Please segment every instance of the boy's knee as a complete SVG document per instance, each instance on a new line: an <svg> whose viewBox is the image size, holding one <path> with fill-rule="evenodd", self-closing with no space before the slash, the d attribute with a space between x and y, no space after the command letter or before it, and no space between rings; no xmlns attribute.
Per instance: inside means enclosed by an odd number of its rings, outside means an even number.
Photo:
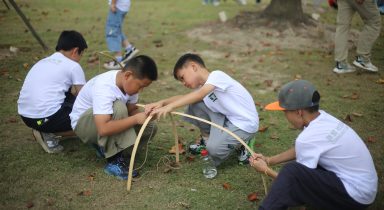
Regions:
<svg viewBox="0 0 384 210"><path fill-rule="evenodd" d="M125 103L119 100L116 100L113 104L113 118L115 119L119 119L124 118L128 116L128 111L127 107Z"/></svg>

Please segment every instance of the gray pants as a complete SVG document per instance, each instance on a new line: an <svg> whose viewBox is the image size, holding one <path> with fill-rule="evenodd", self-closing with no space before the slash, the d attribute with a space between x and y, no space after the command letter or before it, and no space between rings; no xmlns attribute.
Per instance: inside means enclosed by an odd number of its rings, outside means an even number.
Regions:
<svg viewBox="0 0 384 210"><path fill-rule="evenodd" d="M137 136L136 132L140 131L141 125L135 126L117 134L109 136L99 136L97 130L94 120L93 109L89 109L84 113L83 113L79 119L74 131L77 135L84 143L91 144L97 144L104 152L106 158L110 157L128 148L127 154L131 152ZM115 101L113 105L113 109L112 120L117 120L122 119L128 117L128 111L127 107L125 103L121 101ZM150 121L145 129L140 142L140 146L146 143L152 137L156 134L157 128L156 124L152 121Z"/></svg>
<svg viewBox="0 0 384 210"><path fill-rule="evenodd" d="M206 143L207 149L209 154L215 162L216 166L223 162L230 154L235 148L241 146L241 143L229 134L222 130L203 122L188 118L184 117L184 120L193 124L199 128L202 133L209 134L209 138ZM202 102L199 102L194 104L189 105L186 110L185 113L210 121L223 127L235 134L243 140L247 142L254 137L255 133L249 133L242 130L231 123L224 115L220 113L216 113L212 111Z"/></svg>
<svg viewBox="0 0 384 210"><path fill-rule="evenodd" d="M363 4L359 4L354 0L338 0L337 24L335 40L335 61L346 61L348 56L348 40L351 23L354 13L357 12L360 16L364 23L364 26L359 36L356 53L362 56L367 60L370 56L372 47L374 43L378 37L380 33L381 23L381 19L378 8L374 0L366 0Z"/></svg>

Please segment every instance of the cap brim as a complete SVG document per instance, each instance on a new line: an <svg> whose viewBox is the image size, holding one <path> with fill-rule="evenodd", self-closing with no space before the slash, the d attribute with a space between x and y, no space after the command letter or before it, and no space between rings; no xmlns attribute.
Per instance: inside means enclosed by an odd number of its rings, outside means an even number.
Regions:
<svg viewBox="0 0 384 210"><path fill-rule="evenodd" d="M271 103L265 106L264 109L266 110L277 111L281 111L286 110L280 106L279 101L277 101L272 103Z"/></svg>

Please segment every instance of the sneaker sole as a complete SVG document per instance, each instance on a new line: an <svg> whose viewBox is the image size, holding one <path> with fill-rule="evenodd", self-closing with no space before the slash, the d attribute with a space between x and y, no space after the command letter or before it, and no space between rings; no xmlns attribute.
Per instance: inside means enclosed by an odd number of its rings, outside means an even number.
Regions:
<svg viewBox="0 0 384 210"><path fill-rule="evenodd" d="M356 71L355 69L353 70L339 70L338 68L334 68L333 71L335 73L339 74L352 73Z"/></svg>
<svg viewBox="0 0 384 210"><path fill-rule="evenodd" d="M120 70L121 69L120 66L116 67L110 67L109 65L105 64L104 63L103 67L108 70Z"/></svg>
<svg viewBox="0 0 384 210"><path fill-rule="evenodd" d="M139 50L137 49L135 49L127 58L120 62L124 65L127 63L125 62L127 62L131 59L137 54L139 53Z"/></svg>
<svg viewBox="0 0 384 210"><path fill-rule="evenodd" d="M34 129L32 129L33 135L35 139L47 153L57 153L61 151L63 150L61 149L60 151L56 151L49 149L47 145L45 143L40 132Z"/></svg>
<svg viewBox="0 0 384 210"><path fill-rule="evenodd" d="M379 71L375 69L371 69L364 66L360 63L355 60L354 62L353 60L353 64L358 67L365 70L372 72L377 72Z"/></svg>

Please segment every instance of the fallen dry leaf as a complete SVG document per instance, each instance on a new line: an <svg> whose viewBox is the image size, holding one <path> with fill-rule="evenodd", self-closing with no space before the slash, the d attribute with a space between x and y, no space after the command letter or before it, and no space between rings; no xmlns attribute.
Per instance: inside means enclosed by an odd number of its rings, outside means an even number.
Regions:
<svg viewBox="0 0 384 210"><path fill-rule="evenodd" d="M224 183L223 186L224 189L229 190L231 187L229 183Z"/></svg>
<svg viewBox="0 0 384 210"><path fill-rule="evenodd" d="M379 84L384 84L384 79L380 79L375 82Z"/></svg>
<svg viewBox="0 0 384 210"><path fill-rule="evenodd" d="M367 142L371 143L375 143L376 142L376 138L374 136L371 136L367 137Z"/></svg>
<svg viewBox="0 0 384 210"><path fill-rule="evenodd" d="M182 144L179 143L178 145L179 147L179 154L181 154L185 153L185 151ZM170 154L175 154L176 152L176 146L172 146L172 147L169 151Z"/></svg>
<svg viewBox="0 0 384 210"><path fill-rule="evenodd" d="M346 95L342 96L342 98L351 99L351 100L355 100L359 99L359 94L354 92L354 93L351 94L353 95Z"/></svg>
<svg viewBox="0 0 384 210"><path fill-rule="evenodd" d="M345 118L343 119L348 122L352 122L353 121L351 117L351 115L347 114Z"/></svg>
<svg viewBox="0 0 384 210"><path fill-rule="evenodd" d="M270 137L270 139L273 139L276 140L280 138L275 134L272 134Z"/></svg>
<svg viewBox="0 0 384 210"><path fill-rule="evenodd" d="M264 83L265 83L267 87L271 87L273 82L273 80L265 80Z"/></svg>
<svg viewBox="0 0 384 210"><path fill-rule="evenodd" d="M82 196L89 196L93 193L89 190L85 190L87 191L82 191L77 194L77 195Z"/></svg>
<svg viewBox="0 0 384 210"><path fill-rule="evenodd" d="M258 193L254 192L250 194L249 193L247 197L248 201L254 202L258 200L257 194Z"/></svg>
<svg viewBox="0 0 384 210"><path fill-rule="evenodd" d="M265 127L260 127L258 131L259 132L264 132L270 127L268 126L263 126Z"/></svg>
<svg viewBox="0 0 384 210"><path fill-rule="evenodd" d="M26 205L27 208L32 208L34 205L35 204L31 201L29 201Z"/></svg>
<svg viewBox="0 0 384 210"><path fill-rule="evenodd" d="M194 159L197 158L193 155L189 155L191 156L187 156L186 159L188 162L192 162L196 160Z"/></svg>

